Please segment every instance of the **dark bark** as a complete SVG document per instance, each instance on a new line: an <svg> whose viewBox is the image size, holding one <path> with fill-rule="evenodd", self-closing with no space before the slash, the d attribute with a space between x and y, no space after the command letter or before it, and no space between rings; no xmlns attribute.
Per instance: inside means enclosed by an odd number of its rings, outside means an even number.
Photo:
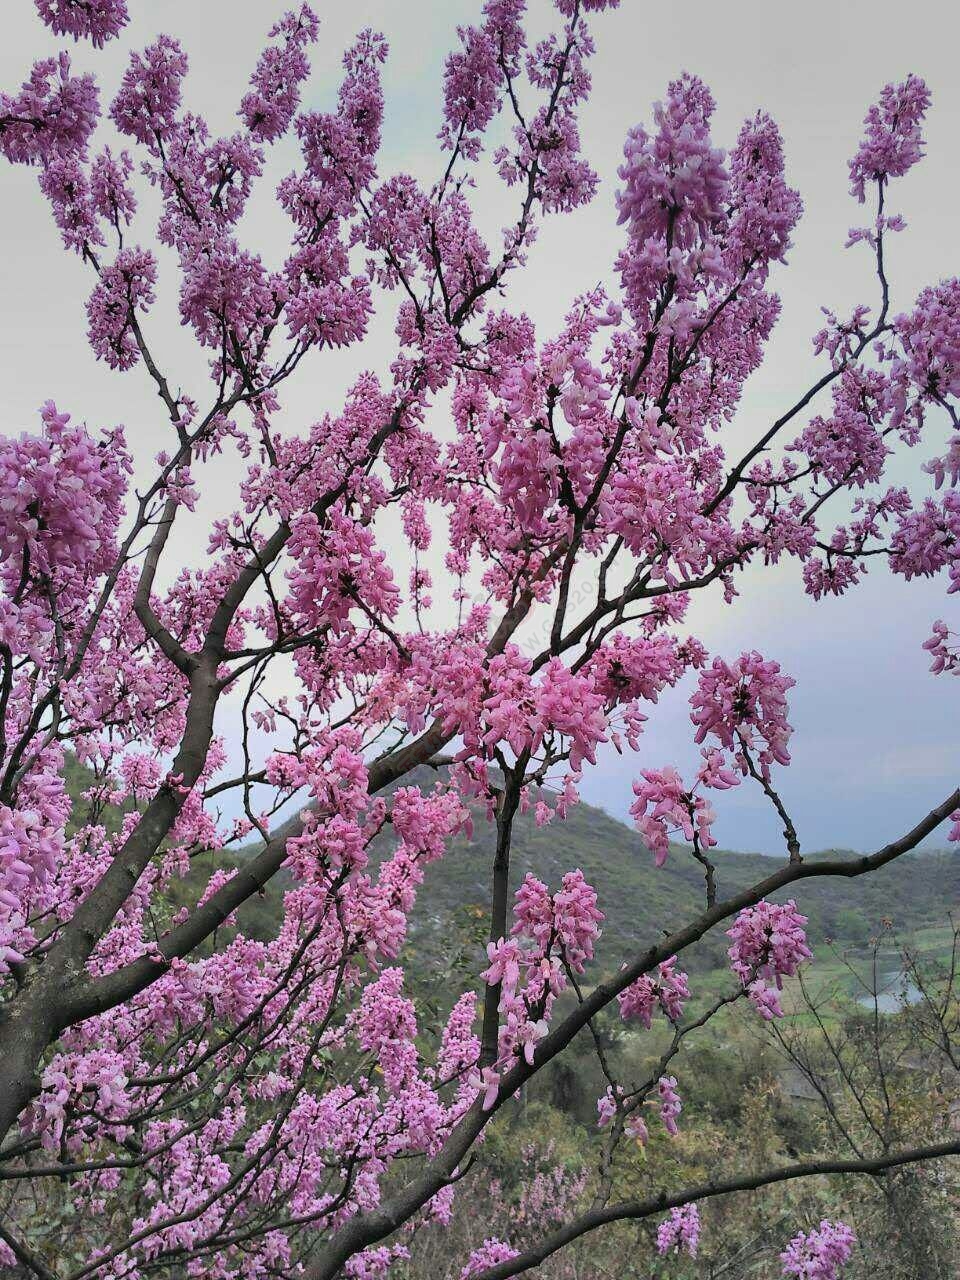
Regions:
<svg viewBox="0 0 960 1280"><path fill-rule="evenodd" d="M493 943L506 936L506 926L508 907L510 853L513 821L518 808L526 764L525 755L506 776L496 815L497 841L493 867L493 883L489 935L489 941ZM487 984L484 996L481 1041L480 1067L490 1066L497 1059L499 1031L499 1006L502 984Z"/></svg>

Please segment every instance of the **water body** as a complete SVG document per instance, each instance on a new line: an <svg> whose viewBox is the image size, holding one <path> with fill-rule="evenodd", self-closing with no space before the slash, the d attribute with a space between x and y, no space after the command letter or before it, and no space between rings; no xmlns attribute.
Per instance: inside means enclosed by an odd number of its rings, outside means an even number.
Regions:
<svg viewBox="0 0 960 1280"><path fill-rule="evenodd" d="M918 1003L922 998L922 993L904 970L897 960L888 967L877 966L877 988L876 1005L880 1013L895 1013L908 1006ZM860 1007L872 1009L874 1005L874 996L868 992L864 992L858 997L856 1002Z"/></svg>

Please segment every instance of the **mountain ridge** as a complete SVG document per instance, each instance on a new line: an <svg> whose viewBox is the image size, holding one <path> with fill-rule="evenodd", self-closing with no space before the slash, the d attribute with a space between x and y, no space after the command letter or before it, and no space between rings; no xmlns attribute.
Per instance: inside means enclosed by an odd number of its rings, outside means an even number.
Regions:
<svg viewBox="0 0 960 1280"><path fill-rule="evenodd" d="M510 864L510 888L513 893L529 871L555 889L564 873L579 867L595 890L605 918L596 956L600 967L609 973L628 956L685 923L705 905L704 871L684 846L672 846L665 866L657 869L638 832L599 808L583 802L570 808L567 817L537 828L532 808L515 819ZM935 849L912 852L866 877L802 880L775 898L794 898L811 920L807 930L814 944L832 940L841 948L860 948L884 928L906 935L928 925L943 924L948 906L960 904L960 856ZM411 916L405 959L422 978L462 968L475 974L486 936L494 829L477 807L473 833L452 838L443 857L430 865ZM767 878L778 862L771 855L712 850L720 898ZM273 937L282 909L282 891L291 881L283 872L239 911L240 926L259 938ZM239 850L197 855L192 875L174 891L175 907L195 902L213 868L236 865L257 852L254 845ZM727 941L719 927L699 942L689 959L692 968L711 968L724 964ZM66 778L77 818L83 806L82 793L93 779L77 761L69 760ZM421 767L396 785L434 787L438 772ZM370 849L374 866L395 846L389 829ZM119 826L120 811L109 805L100 818L110 830ZM821 851L841 859L861 856L847 850Z"/></svg>
<svg viewBox="0 0 960 1280"><path fill-rule="evenodd" d="M511 856L510 881L513 892L528 871L555 888L564 872L579 867L598 894L598 904L606 917L596 956L604 968L618 967L625 957L683 924L705 905L704 870L687 848L672 845L666 864L658 869L638 832L600 809L583 802L543 828L536 827L532 811L515 819ZM960 903L960 860L951 854L928 850L909 854L863 878L800 881L774 898L793 898L810 919L808 930L813 942L835 941L841 948L861 946L884 927L907 932L943 921L945 903ZM493 828L480 818L471 837L452 840L443 858L431 866L412 919L411 942L415 948L429 941L440 950L443 926L471 906L482 907L489 901ZM719 898L735 893L770 875L778 863L770 855L713 850ZM719 929L696 948L697 967L723 964L727 941ZM822 852L842 859L862 856L849 851L829 850Z"/></svg>

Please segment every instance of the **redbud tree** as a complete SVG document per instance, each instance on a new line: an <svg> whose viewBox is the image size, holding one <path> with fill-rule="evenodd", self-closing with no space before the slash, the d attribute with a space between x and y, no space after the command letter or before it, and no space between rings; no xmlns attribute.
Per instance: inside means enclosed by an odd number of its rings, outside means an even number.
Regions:
<svg viewBox="0 0 960 1280"><path fill-rule="evenodd" d="M10 163L32 166L64 245L90 272L85 340L116 373L153 383L169 440L148 472L133 469L122 426L79 424L48 400L31 430L0 443L0 1134L0 1177L9 1188L64 1184L95 1242L81 1265L54 1272L31 1245L27 1193L4 1200L2 1258L45 1277L378 1276L403 1260L409 1232L447 1221L488 1122L607 1008L645 1028L662 1019L685 1036L683 952L712 929L730 933L729 992L764 1020L781 1016L780 987L811 954L788 887L809 877L869 875L960 815L957 791L881 851L851 860L805 859L776 774L789 763L789 678L767 654L716 654L682 627L692 597L711 590L734 606L741 571L796 557L814 599L850 591L877 560L907 579L940 574L960 588L960 281L947 280L895 302L888 268L904 222L895 209L895 181L921 159L929 91L917 76L881 89L848 172L865 223L848 237L864 263L864 302L814 335L808 389L742 449L730 448L731 422L780 312L771 284L801 213L773 118L758 112L721 151L711 135L711 91L690 74L671 81L649 120L626 133L606 283L582 282L550 333L538 334L523 309L523 272L541 224L590 202L598 184L577 132L597 26L615 36L616 0L555 0L552 31L528 40L523 0L482 0L445 62L434 182L378 170L385 39L367 29L344 54L340 85L311 88L318 110L302 106L319 20L308 7L276 13L228 137L190 110L187 55L171 35L133 53L112 101L64 53L35 64L20 89L0 94L0 150ZM604 907L577 868L549 886L529 875L511 895L511 833L518 812L561 823L603 743L633 753L660 693L684 679L691 685L691 733L703 754L697 772L637 768L632 815L655 860L691 855L703 865L707 893L675 933L652 937L604 982L588 975ZM489 852L489 955L440 1028L421 1027L399 961L419 889L451 839L474 821ZM654 1217L662 1251L696 1252L701 1199L827 1170L863 1174L960 1151L958 1135L870 1159L788 1165L676 1190L624 1202L607 1183L523 1253L495 1237L462 1263L464 1277L512 1277L609 1221ZM717 792L758 786L781 819L786 847L766 880L727 898L711 857ZM667 1057L653 1080L609 1079L597 1114L606 1150L681 1126L684 1090ZM322 395L324 356L365 340L375 309L390 314L394 352L310 424L284 414L285 385L300 374ZM123 39L128 0L35 0L40 17L63 42ZM210 374L186 389L158 353L150 309L168 288ZM783 1242L784 1275L837 1275L853 1244L846 1224L826 1222ZM284 244L246 244L241 215L258 183L269 184L288 222ZM269 942L245 936L235 912L283 870L283 921ZM514 207L499 240L477 230L474 193L489 181ZM229 860L183 905L194 855L245 846L254 852ZM229 515L211 515L207 501L226 457L244 472ZM72 812L63 774L69 752L92 778L83 813ZM938 621L927 645L938 673L960 662L953 634ZM270 151L281 138L299 147L293 172L272 172ZM173 559L171 530L188 527L196 562ZM406 778L421 765L436 765L435 786Z"/></svg>

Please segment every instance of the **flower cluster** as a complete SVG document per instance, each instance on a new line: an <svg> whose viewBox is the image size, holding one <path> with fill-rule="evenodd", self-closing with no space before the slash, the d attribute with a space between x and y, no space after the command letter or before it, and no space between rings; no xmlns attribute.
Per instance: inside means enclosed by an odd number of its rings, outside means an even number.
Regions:
<svg viewBox="0 0 960 1280"><path fill-rule="evenodd" d="M119 34L129 19L126 0L34 0L40 19L57 35L70 35L76 40L87 37L95 47L102 47L105 42Z"/></svg>
<svg viewBox="0 0 960 1280"><path fill-rule="evenodd" d="M480 728L483 747L490 753L498 744L507 744L516 755L526 752L534 755L555 739L567 739L570 767L577 773L585 762L595 763L597 746L606 740L607 721L604 712L604 700L590 677L573 674L559 658L551 658L536 681L529 674L529 661L511 644L504 653L493 658L488 665L489 692L480 705Z"/></svg>
<svg viewBox="0 0 960 1280"><path fill-rule="evenodd" d="M0 154L13 163L42 164L59 157L82 156L96 123L98 108L98 92L92 75L76 76L71 74L69 56L65 54L37 62L17 95L0 93Z"/></svg>
<svg viewBox="0 0 960 1280"><path fill-rule="evenodd" d="M670 836L678 834L705 850L717 844L711 830L716 814L700 788L725 790L739 783L739 775L726 764L722 753L715 749L704 752L704 761L692 787L687 788L675 767L667 766L661 770L645 770L633 785L635 799L629 810L645 842L652 851L657 866L663 866L669 853Z"/></svg>
<svg viewBox="0 0 960 1280"><path fill-rule="evenodd" d="M138 321L137 312L144 313L155 301L156 261L151 252L129 247L118 254L113 264L103 270L87 304L88 338L95 354L117 370L129 369L140 360L140 348L135 327Z"/></svg>
<svg viewBox="0 0 960 1280"><path fill-rule="evenodd" d="M678 1132L677 1120L682 1110L682 1103L676 1087L677 1083L676 1077L664 1075L659 1079L657 1088L658 1092L660 1117L668 1134L675 1136Z"/></svg>
<svg viewBox="0 0 960 1280"><path fill-rule="evenodd" d="M658 1007L671 1022L677 1023L681 1016L684 1002L689 999L688 975L677 968L677 957L673 956L658 965L656 976L644 974L619 993L618 1000L621 1017L625 1020L637 1017L645 1029L650 1029L654 1012Z"/></svg>
<svg viewBox="0 0 960 1280"><path fill-rule="evenodd" d="M166 36L160 36L154 44L145 49L143 55L133 54L117 95L110 109L111 118L119 131L143 144L154 147L172 134L181 99L181 87L188 68L187 58L178 42Z"/></svg>
<svg viewBox="0 0 960 1280"><path fill-rule="evenodd" d="M923 643L923 648L931 657L931 673L939 674L945 671L954 674L960 674L960 644L955 635L942 620L936 620L933 625L932 635Z"/></svg>
<svg viewBox="0 0 960 1280"><path fill-rule="evenodd" d="M34 935L27 923L33 908L44 901L43 890L54 876L62 849L62 839L58 830L64 818L59 787L49 785L44 789L37 788L40 806L37 810L16 812L0 805L0 975L7 974L10 964L24 961L23 951L34 943Z"/></svg>
<svg viewBox="0 0 960 1280"><path fill-rule="evenodd" d="M497 1239L490 1238L484 1241L482 1245L473 1251L468 1261L460 1273L460 1280L470 1280L490 1267L502 1262L506 1262L517 1256L518 1251L504 1242Z"/></svg>
<svg viewBox="0 0 960 1280"><path fill-rule="evenodd" d="M670 1253L685 1253L693 1259L697 1256L700 1233L700 1221L698 1208L694 1202L678 1208L671 1209L669 1217L658 1226L656 1242L658 1252L662 1255Z"/></svg>
<svg viewBox="0 0 960 1280"><path fill-rule="evenodd" d="M74 579L87 583L106 571L116 557L115 535L120 520L130 464L120 428L99 442L82 427L70 425L70 414L60 413L52 402L45 403L40 412L44 434L7 440L0 445L0 563L4 577L13 584L46 578L61 587Z"/></svg>
<svg viewBox="0 0 960 1280"><path fill-rule="evenodd" d="M818 1228L805 1233L801 1232L790 1241L785 1251L780 1254L784 1277L795 1277L799 1280L838 1280L840 1270L850 1258L855 1239L853 1231L844 1223L823 1220Z"/></svg>
<svg viewBox="0 0 960 1280"><path fill-rule="evenodd" d="M546 885L528 873L516 894L515 921L509 938L487 944L488 966L481 975L488 984L499 988L499 1011L502 1016L499 1037L498 1064L501 1069L518 1053L532 1065L537 1042L546 1034L550 1015L557 996L567 987L567 971L580 974L591 957L604 915L596 906L596 894L579 870L564 874L560 889L552 895ZM498 1072L489 1072L483 1083L485 1090L484 1107L492 1106L499 1081Z"/></svg>
<svg viewBox="0 0 960 1280"><path fill-rule="evenodd" d="M800 964L812 955L807 943L804 927L808 919L798 911L792 899L781 905L763 900L753 906L742 909L727 934L733 941L728 951L733 971L740 980L754 1006L765 1020L782 1015L776 992L782 988L784 977L795 975Z"/></svg>
<svg viewBox="0 0 960 1280"><path fill-rule="evenodd" d="M288 12L270 31L268 36L281 42L265 49L251 78L251 88L241 103L240 114L251 134L257 141L274 142L287 131L299 106L301 85L309 73L309 64L304 47L316 40L319 26L317 17L307 4L303 4L299 13Z"/></svg>
<svg viewBox="0 0 960 1280"><path fill-rule="evenodd" d="M787 746L792 730L786 718L788 711L786 693L796 684L793 679L782 674L778 662L764 659L756 650L742 654L733 664L717 657L700 675L697 689L691 698L691 718L696 728L696 741L701 744L710 736L716 738L723 749L729 750L743 773L748 772L748 753L756 751L756 762L763 777L768 780L772 763L789 764L790 758Z"/></svg>
<svg viewBox="0 0 960 1280"><path fill-rule="evenodd" d="M619 175L624 185L617 198L620 222L627 224L632 251L623 257L623 285L630 306L638 316L668 275L670 246L689 251L707 236L721 217L729 179L722 152L712 145L708 126L715 104L707 87L695 77L687 76L670 84L666 102L655 109L656 133L652 136L640 125L629 132Z"/></svg>
<svg viewBox="0 0 960 1280"><path fill-rule="evenodd" d="M898 85L889 84L884 87L878 104L872 105L865 119L866 133L855 156L850 162L851 190L860 202L864 202L867 183L875 181L883 183L894 177L902 176L919 161L923 153L921 125L932 100L925 82L914 74Z"/></svg>

